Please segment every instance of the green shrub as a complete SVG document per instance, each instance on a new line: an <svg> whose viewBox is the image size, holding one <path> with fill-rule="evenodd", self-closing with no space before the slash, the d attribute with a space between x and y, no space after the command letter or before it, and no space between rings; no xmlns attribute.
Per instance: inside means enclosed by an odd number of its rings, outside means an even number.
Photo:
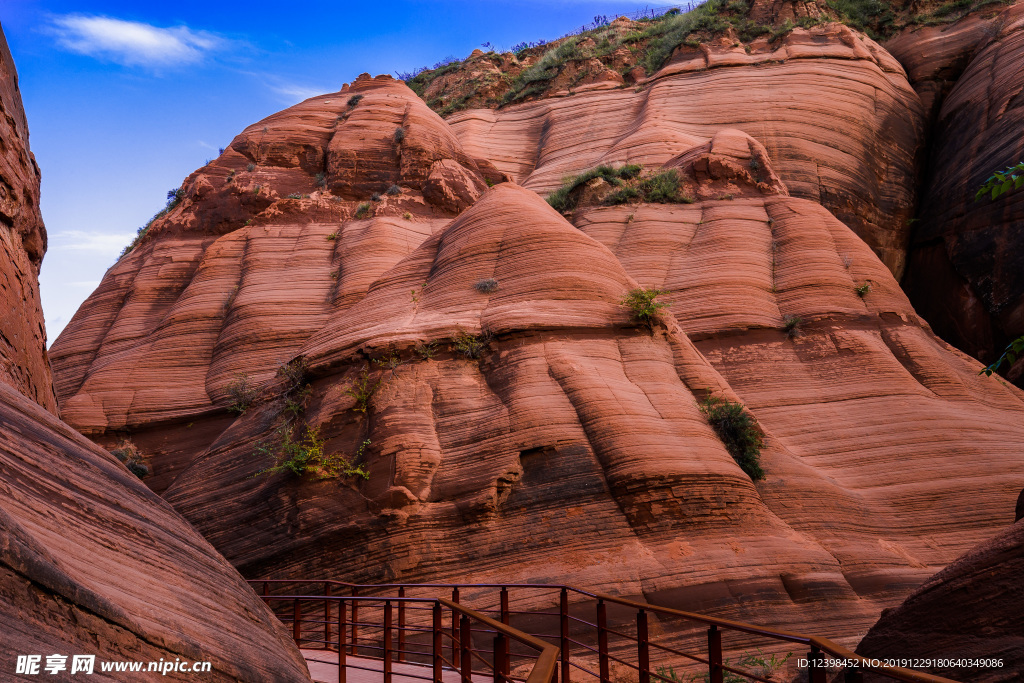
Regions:
<svg viewBox="0 0 1024 683"><path fill-rule="evenodd" d="M700 410L741 469L754 481L764 479L765 474L760 465L760 453L764 445L764 435L753 416L740 404L709 395L700 406Z"/></svg>
<svg viewBox="0 0 1024 683"><path fill-rule="evenodd" d="M145 463L143 457L135 444L130 439L123 439L116 448L108 451L120 461L125 464L127 469L141 479L149 475L150 471L149 467Z"/></svg>
<svg viewBox="0 0 1024 683"><path fill-rule="evenodd" d="M302 198L301 194L297 193L292 193L288 195L287 196L288 199L300 199Z"/></svg>
<svg viewBox="0 0 1024 683"><path fill-rule="evenodd" d="M460 329L456 335L452 340L454 350L467 358L476 359L481 356L489 341L486 335L482 334L478 336L473 335L465 331Z"/></svg>
<svg viewBox="0 0 1024 683"><path fill-rule="evenodd" d="M376 202L380 202L382 199L382 195L379 193L373 193L371 196L371 201Z"/></svg>
<svg viewBox="0 0 1024 683"><path fill-rule="evenodd" d="M338 232L336 231L327 235L326 238L327 241L336 241L338 237Z"/></svg>
<svg viewBox="0 0 1024 683"><path fill-rule="evenodd" d="M634 187L623 187L611 193L605 198L604 203L610 205L618 205L628 203L641 197L640 192Z"/></svg>
<svg viewBox="0 0 1024 683"><path fill-rule="evenodd" d="M231 401L228 407L228 411L241 415L255 402L259 395L259 388L251 382L249 375L245 374L238 374L232 382L226 388L229 397Z"/></svg>
<svg viewBox="0 0 1024 683"><path fill-rule="evenodd" d="M1010 191L1018 189L1024 184L1024 161L1001 171L997 171L982 184L975 195L975 202L989 194L993 200Z"/></svg>
<svg viewBox="0 0 1024 683"><path fill-rule="evenodd" d="M433 358L436 353L436 342L434 341L424 343L422 342L417 344L414 349L417 354L424 360L429 360Z"/></svg>
<svg viewBox="0 0 1024 683"><path fill-rule="evenodd" d="M631 290L623 297L621 304L629 308L632 312L633 318L637 321L651 325L661 309L667 308L668 304L656 301L657 297L669 293L663 290L639 287Z"/></svg>
<svg viewBox="0 0 1024 683"><path fill-rule="evenodd" d="M610 184L616 186L621 185L623 180L636 178L642 170L642 166L635 164L628 164L618 168L607 165L601 165L575 176L566 178L561 187L547 196L547 203L561 213L571 212L576 206L579 199L573 195L574 190L596 178L602 178Z"/></svg>
<svg viewBox="0 0 1024 683"><path fill-rule="evenodd" d="M295 439L289 427L281 427L276 432L276 444L259 444L256 448L256 454L273 457L277 464L256 473L260 475L287 472L299 477L309 472L319 479L336 478L342 476L358 476L369 480L369 474L360 466L356 466L340 454L328 453L325 449L326 440L320 436L319 429L306 426L300 439ZM357 449L356 460L362 455L365 448L370 443L368 439Z"/></svg>
<svg viewBox="0 0 1024 683"><path fill-rule="evenodd" d="M403 219L407 220L411 220L412 219L412 215L408 212L404 212L402 215Z"/></svg>
<svg viewBox="0 0 1024 683"><path fill-rule="evenodd" d="M369 409L370 400L378 388L381 383L381 379L374 380L368 364L346 390L345 394L352 396L355 400L355 405L352 410L366 414Z"/></svg>
<svg viewBox="0 0 1024 683"><path fill-rule="evenodd" d="M400 126L396 128L393 134L393 139L396 144L401 144L406 136L406 132L404 128Z"/></svg>
<svg viewBox="0 0 1024 683"><path fill-rule="evenodd" d="M855 291L859 297L864 298L871 290L871 283L866 283L855 287Z"/></svg>
<svg viewBox="0 0 1024 683"><path fill-rule="evenodd" d="M354 107L363 99L363 95L357 95L353 95L349 98L347 102L347 106L351 108Z"/></svg>
<svg viewBox="0 0 1024 683"><path fill-rule="evenodd" d="M386 194L392 196L396 196L401 194L401 188L398 184L393 184L387 189Z"/></svg>
<svg viewBox="0 0 1024 683"><path fill-rule="evenodd" d="M692 199L680 195L678 190L679 178L677 169L669 169L641 181L638 188L644 201L652 203L692 203Z"/></svg>
<svg viewBox="0 0 1024 683"><path fill-rule="evenodd" d="M784 330L790 338L795 338L801 335L801 329L802 319L798 316L787 316L784 321Z"/></svg>
<svg viewBox="0 0 1024 683"><path fill-rule="evenodd" d="M360 219L365 217L370 214L371 207L370 203L365 202L358 205L357 209L354 215L355 218Z"/></svg>
<svg viewBox="0 0 1024 683"><path fill-rule="evenodd" d="M316 187L321 188L325 188L327 185L327 180L326 176L324 172L318 172L315 177L315 181Z"/></svg>

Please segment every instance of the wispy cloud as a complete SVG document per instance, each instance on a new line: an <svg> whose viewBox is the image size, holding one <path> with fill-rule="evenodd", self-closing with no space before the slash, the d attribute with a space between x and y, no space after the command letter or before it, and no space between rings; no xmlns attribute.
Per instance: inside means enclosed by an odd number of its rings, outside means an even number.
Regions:
<svg viewBox="0 0 1024 683"><path fill-rule="evenodd" d="M200 61L210 52L224 46L225 40L212 33L193 30L184 26L163 28L140 22L129 21L103 16L93 16L78 14L69 14L52 18L49 32L57 38L58 45L64 49L77 53L111 61L128 66L165 67L192 64Z"/></svg>
<svg viewBox="0 0 1024 683"><path fill-rule="evenodd" d="M84 251L103 254L118 253L136 236L132 233L94 233L77 230L61 231L52 236L53 246L62 250L77 251Z"/></svg>
<svg viewBox="0 0 1024 683"><path fill-rule="evenodd" d="M274 84L272 83L267 86L280 96L284 102L291 104L313 97L318 96L331 91L325 88L303 86L292 83L282 83Z"/></svg>

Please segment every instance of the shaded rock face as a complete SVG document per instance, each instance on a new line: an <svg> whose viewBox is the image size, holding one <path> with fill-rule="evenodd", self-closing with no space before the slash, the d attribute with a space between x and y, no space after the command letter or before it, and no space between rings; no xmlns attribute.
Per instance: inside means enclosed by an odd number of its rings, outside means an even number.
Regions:
<svg viewBox="0 0 1024 683"><path fill-rule="evenodd" d="M916 197L916 162L924 139L923 109L900 64L872 40L836 23L808 29L794 29L773 51L763 38L752 55L724 40L694 48L681 47L670 62L638 88L596 87L570 96L554 97L496 111L480 109L456 113L449 121L469 153L487 158L527 188L546 193L558 186L563 177L603 163L639 163L656 166L706 141L723 127L739 128L765 146L776 171L793 196L820 202L868 243L897 277L902 275Z"/></svg>
<svg viewBox="0 0 1024 683"><path fill-rule="evenodd" d="M45 409L55 405L44 347L45 338L39 306L37 276L46 243L38 207L39 173L32 158L13 65L6 43L0 43L0 102L5 115L0 120L0 320L0 532L0 667L9 678L19 655L96 654L95 679L112 681L124 678L101 672L99 661L210 661L212 681L309 681L304 661L279 623L239 575L186 521L111 455L67 426ZM170 679L191 679L191 674L169 673Z"/></svg>
<svg viewBox="0 0 1024 683"><path fill-rule="evenodd" d="M887 611L872 628L857 647L858 654L870 657L1001 659L1003 663L997 667L930 668L929 672L961 680L982 681L1016 681L1024 667L1024 602L1020 582L1024 569L1024 522L1019 521L995 537L980 544L930 579L895 609Z"/></svg>
<svg viewBox="0 0 1024 683"><path fill-rule="evenodd" d="M731 127L677 123L685 102L704 91L678 85L693 77L705 88L734 67L668 74L643 92L602 92L455 117L449 138L439 118L427 179L416 186L378 152L333 175L309 198L334 214L276 199L218 236L201 228L217 200L192 194L131 253L113 268L53 347L58 389L65 418L103 444L128 435L151 457L153 486L247 576L329 576L356 580L563 581L797 629L832 623L839 638L858 634L922 580L996 528L1024 470L1014 445L1024 434L1020 392L977 376L977 365L933 336L869 246L820 204L798 196L800 164L782 151L800 144ZM563 172L626 159L673 170L696 203L605 206L589 195L568 222L529 188L554 186ZM766 482L752 483L701 416L697 403L712 394L747 403L767 434ZM342 454L368 471L369 479L266 474L286 427L315 429L330 452ZM868 44L857 41L830 67L870 79L873 97L891 103L909 91L885 56L854 58ZM271 140L312 140L306 125L350 90L307 101L249 129ZM636 285L666 289L670 308L650 327L636 322L620 301ZM365 176L404 188L357 219L356 188ZM312 178L284 149L259 171L273 192L296 173ZM361 120L383 146L392 140L398 107L387 104ZM439 164L451 188L463 177L464 204L432 200L427 184ZM410 97L387 78L355 84L364 96L355 109L384 97ZM769 83L777 67L822 74L814 58L755 67ZM474 187L473 163L484 179L493 167L526 183ZM240 416L229 412L242 377L259 388ZM338 131L326 152L370 144ZM192 178L211 177L237 150L237 139L225 156ZM793 315L804 319L798 336L782 329Z"/></svg>
<svg viewBox="0 0 1024 683"><path fill-rule="evenodd" d="M946 31L926 28L893 41L894 54L907 64L914 85L936 116L921 208L914 232L904 287L915 306L941 336L969 354L988 363L995 359L1010 340L1024 333L1024 194L1012 193L996 199L973 200L977 190L992 173L1024 160L1024 147L1019 134L1024 121L1024 110L1017 96L1024 82L1020 65L1024 55L1024 8L1016 6L1001 11L976 15ZM1019 383L1023 365L1011 369L1009 377Z"/></svg>
<svg viewBox="0 0 1024 683"><path fill-rule="evenodd" d="M39 209L40 172L28 143L29 132L21 101L16 71L4 36L0 33L0 165L0 295L7 304L0 306L0 382L7 384L51 411L57 411L46 348L46 339L37 278L48 240Z"/></svg>

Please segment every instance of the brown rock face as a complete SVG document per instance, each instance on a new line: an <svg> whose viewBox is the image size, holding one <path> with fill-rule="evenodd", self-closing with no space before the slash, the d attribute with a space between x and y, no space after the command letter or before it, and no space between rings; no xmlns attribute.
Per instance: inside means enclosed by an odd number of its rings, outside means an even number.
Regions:
<svg viewBox="0 0 1024 683"><path fill-rule="evenodd" d="M868 243L896 276L901 277L915 201L916 162L923 140L923 109L900 64L873 41L837 23L794 30L772 50L765 41L751 55L729 41L679 50L674 58L639 89L598 89L519 105L496 111L476 109L456 114L449 120L469 154L488 158L526 188L545 193L557 187L564 177L604 163L634 162L656 166L704 142L725 126L745 131L765 147L777 172L793 196L820 202Z"/></svg>
<svg viewBox="0 0 1024 683"><path fill-rule="evenodd" d="M379 144L312 198L334 214L285 210L288 200L275 199L247 224L217 236L199 230L214 195L186 200L174 215L183 229L164 224L111 271L53 348L61 401L68 420L104 444L129 433L154 465L150 482L246 575L335 576L357 580L564 581L759 621L853 638L930 574L994 530L1024 469L1014 445L1024 436L1021 393L976 375L977 365L933 336L870 248L819 204L799 197L775 161L783 142L703 123L693 135L674 119L701 90L671 87L667 76L645 90L647 115L638 112L638 93L605 92L457 118L458 147L440 130L423 156L469 188L475 175L468 160L489 157L500 170L539 185L602 161L644 161L651 173L667 161L696 203L602 206L593 192L568 222L529 189L506 182L452 204L430 199L426 185L383 174L404 190L358 219L346 193L365 168L385 173ZM767 433L766 481L753 484L702 417L697 403L710 394L744 401ZM314 428L330 453L342 454L367 470L370 479L267 474L287 426ZM305 124L340 96L312 99L267 121L266 139L309 140ZM620 301L636 284L668 290L669 309L650 328L635 321ZM369 108L360 128L393 141L396 106ZM259 171L277 197L296 155L283 150ZM853 58L857 43L828 69L864 69L875 83L889 83L877 60ZM240 375L260 388L240 416L230 413ZM355 107L401 93L391 81L373 80ZM549 161L520 169L512 160L530 145ZM759 79L775 68L818 70L812 59L758 67ZM729 70L681 71L677 79L716 78ZM349 149L348 132L338 131L326 149ZM284 363L297 383L277 372Z"/></svg>
<svg viewBox="0 0 1024 683"><path fill-rule="evenodd" d="M277 621L236 572L191 526L111 455L86 439L44 409L54 406L36 279L46 240L38 209L39 174L31 154L13 63L0 32L0 103L5 116L0 119L0 313L0 602L0 668L8 681L19 655L96 655L94 678L106 681L123 680L123 674L102 673L101 661L206 661L212 664L211 681L309 681L303 659ZM192 680L193 674L171 673L169 679Z"/></svg>
<svg viewBox="0 0 1024 683"><path fill-rule="evenodd" d="M52 412L57 411L46 348L46 340L37 279L47 240L39 208L40 173L28 144L28 126L22 106L16 71L4 35L0 32L0 137L0 149L0 295L5 303L0 309L0 383L6 383Z"/></svg>
<svg viewBox="0 0 1024 683"><path fill-rule="evenodd" d="M1019 680L1024 667L1024 594L1021 589L1021 577L1024 573L1024 523L1019 521L998 535L980 544L930 579L895 609L887 611L856 648L858 653L870 657L1002 660L999 665L966 667L932 667L927 671L959 680L994 682Z"/></svg>
<svg viewBox="0 0 1024 683"><path fill-rule="evenodd" d="M1024 147L1020 135L1024 114L1017 95L1024 85L1024 10L1015 5L992 18L975 16L949 31L949 37L934 28L903 36L894 48L897 55L909 62L921 95L936 101L959 69L961 73L938 108L921 212L915 229L904 287L915 306L941 336L976 358L990 363L1010 340L1024 333L1024 222L1024 193L1012 193L996 199L973 200L977 190L992 173L1024 160ZM1009 376L1019 383L1021 367L1014 367ZM915 54L936 55L930 60L909 58Z"/></svg>

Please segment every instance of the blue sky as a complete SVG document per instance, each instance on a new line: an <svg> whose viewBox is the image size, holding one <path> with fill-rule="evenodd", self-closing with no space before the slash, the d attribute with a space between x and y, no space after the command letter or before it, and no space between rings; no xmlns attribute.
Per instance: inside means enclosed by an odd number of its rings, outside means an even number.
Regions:
<svg viewBox="0 0 1024 683"><path fill-rule="evenodd" d="M392 73L435 63L448 56L464 57L485 42L504 49L521 41L557 38L602 14L610 16L671 3L627 0L513 1L239 3L181 0L165 3L2 0L0 19L17 67L30 129L30 143L42 170L42 210L49 236L49 248L40 277L49 341L53 341L141 225L163 206L167 193L251 123L313 95L334 91L361 73Z"/></svg>

